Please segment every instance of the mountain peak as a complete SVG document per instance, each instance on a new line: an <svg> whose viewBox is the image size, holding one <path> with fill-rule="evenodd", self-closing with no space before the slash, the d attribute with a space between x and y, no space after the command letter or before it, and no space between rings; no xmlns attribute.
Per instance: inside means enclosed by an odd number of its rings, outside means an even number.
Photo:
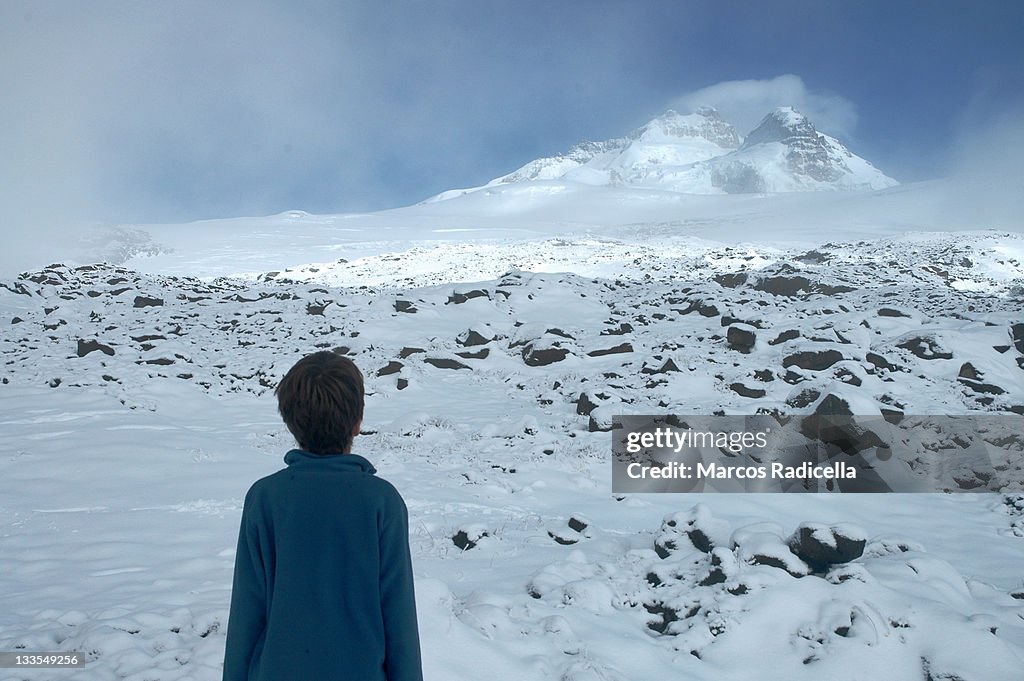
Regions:
<svg viewBox="0 0 1024 681"><path fill-rule="evenodd" d="M595 186L648 188L693 194L756 193L881 189L899 184L862 158L849 151L839 140L819 132L806 116L791 106L778 107L767 114L744 141L713 107L701 106L686 114L669 109L627 135L598 142L585 141L556 156L536 159L508 174L492 180L486 187L532 182L558 181ZM434 200L442 200L474 191L481 188L444 192Z"/></svg>
<svg viewBox="0 0 1024 681"><path fill-rule="evenodd" d="M743 147L748 148L758 144L770 142L780 142L788 144L790 140L801 139L815 140L818 136L818 132L807 117L791 106L778 107L764 117L756 128L745 139Z"/></svg>
<svg viewBox="0 0 1024 681"><path fill-rule="evenodd" d="M711 107L702 106L697 108L693 113L683 114L671 109L653 119L630 135L628 139L646 141L670 141L674 139L701 138L726 149L738 149L741 140L734 127L722 119L717 110Z"/></svg>

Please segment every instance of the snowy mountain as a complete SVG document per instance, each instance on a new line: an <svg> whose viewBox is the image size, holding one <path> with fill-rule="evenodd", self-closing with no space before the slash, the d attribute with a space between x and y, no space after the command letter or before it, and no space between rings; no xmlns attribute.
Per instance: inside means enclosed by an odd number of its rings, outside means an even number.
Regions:
<svg viewBox="0 0 1024 681"><path fill-rule="evenodd" d="M684 115L671 110L624 137L598 142L582 142L564 154L532 161L517 170L475 189L447 191L427 201L443 200L502 185L557 181L603 186L650 188L690 194L757 193L883 189L898 184L864 159L852 153L835 138L818 132L808 119L791 107L776 108L744 139L711 107L702 107L693 113Z"/></svg>
<svg viewBox="0 0 1024 681"><path fill-rule="evenodd" d="M737 151L710 161L712 185L730 193L807 191L822 190L866 190L883 189L898 184L864 159L852 153L835 138L818 132L808 119L793 108L783 107L768 114L746 138Z"/></svg>

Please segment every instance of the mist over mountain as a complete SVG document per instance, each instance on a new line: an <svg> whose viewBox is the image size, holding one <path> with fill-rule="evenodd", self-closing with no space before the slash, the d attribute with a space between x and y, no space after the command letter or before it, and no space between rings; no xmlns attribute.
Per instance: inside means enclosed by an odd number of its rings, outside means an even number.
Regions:
<svg viewBox="0 0 1024 681"><path fill-rule="evenodd" d="M793 107L780 107L767 114L753 131L744 137L713 108L704 106L684 115L671 109L625 136L597 142L583 141L562 154L533 160L512 172L474 189L443 192L429 201L445 200L497 185L557 180L596 186L651 188L689 194L737 194L819 191L877 190L897 185L897 181L845 147L838 139L818 131L810 120Z"/></svg>

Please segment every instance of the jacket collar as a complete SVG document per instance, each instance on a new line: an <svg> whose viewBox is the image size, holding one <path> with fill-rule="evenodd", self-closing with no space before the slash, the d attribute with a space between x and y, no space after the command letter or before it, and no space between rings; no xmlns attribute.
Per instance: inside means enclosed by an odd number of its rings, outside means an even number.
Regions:
<svg viewBox="0 0 1024 681"><path fill-rule="evenodd" d="M357 454L340 454L320 455L297 449L293 449L286 453L284 460L286 464L303 466L310 465L318 465L328 467L332 469L353 472L363 472L371 475L376 473L376 469L368 460Z"/></svg>

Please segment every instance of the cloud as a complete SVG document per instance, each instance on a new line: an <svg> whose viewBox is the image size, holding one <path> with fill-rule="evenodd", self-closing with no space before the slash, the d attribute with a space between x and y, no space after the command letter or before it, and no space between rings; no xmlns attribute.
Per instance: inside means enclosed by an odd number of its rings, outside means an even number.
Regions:
<svg viewBox="0 0 1024 681"><path fill-rule="evenodd" d="M856 111L852 102L837 94L809 90L801 78L797 75L787 74L766 80L743 80L725 81L684 94L672 100L670 107L685 112L693 111L700 106L711 106L719 110L723 118L733 124L744 135L753 130L765 115L775 108L781 106L792 106L807 116L818 129L829 134L844 137L850 137L857 121Z"/></svg>
<svg viewBox="0 0 1024 681"><path fill-rule="evenodd" d="M961 117L955 135L947 171L947 190L943 197L943 214L948 219L957 219L965 228L1009 230L1020 233L1024 206L1024 176L1021 172L1021 151L1024 147L1024 99L1013 102L981 105L972 103Z"/></svg>

